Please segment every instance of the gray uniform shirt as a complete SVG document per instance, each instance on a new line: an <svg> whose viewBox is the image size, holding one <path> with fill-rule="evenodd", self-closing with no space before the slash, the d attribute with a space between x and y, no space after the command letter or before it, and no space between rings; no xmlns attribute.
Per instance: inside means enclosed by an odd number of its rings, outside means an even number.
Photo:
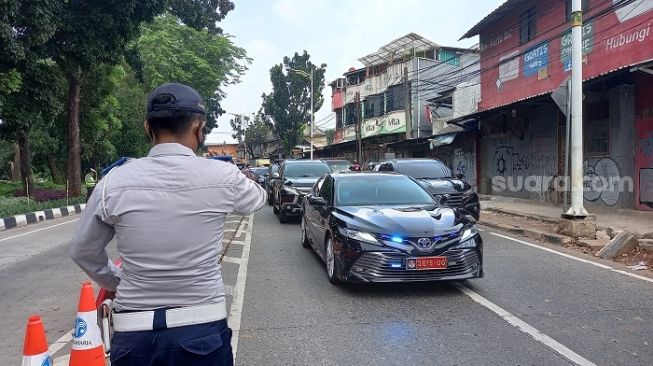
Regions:
<svg viewBox="0 0 653 366"><path fill-rule="evenodd" d="M93 280L106 289L117 292L114 304L115 310L148 310L168 306L173 307L199 305L224 302L224 288L218 259L222 251L223 229L227 213L248 214L261 208L266 200L266 193L259 185L244 176L235 165L215 160L196 157L192 150L179 144L160 144L153 147L147 157L135 160L117 168L99 182L82 215L71 245L71 257ZM109 259L105 247L116 236L117 248L122 261L122 269L116 267ZM103 189L105 193L104 208L102 202Z"/></svg>

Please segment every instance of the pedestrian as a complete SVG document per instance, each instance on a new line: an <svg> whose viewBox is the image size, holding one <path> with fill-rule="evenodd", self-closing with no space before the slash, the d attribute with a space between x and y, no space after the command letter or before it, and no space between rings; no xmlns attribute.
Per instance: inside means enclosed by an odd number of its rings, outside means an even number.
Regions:
<svg viewBox="0 0 653 366"><path fill-rule="evenodd" d="M87 190L86 201L88 202L89 198L91 195L95 187L96 183L96 172L95 170L91 168L87 173L85 176L85 185Z"/></svg>
<svg viewBox="0 0 653 366"><path fill-rule="evenodd" d="M350 170L353 171L361 171L362 169L360 165L357 160L354 160L351 166L350 165Z"/></svg>
<svg viewBox="0 0 653 366"><path fill-rule="evenodd" d="M218 259L222 251L223 230L227 213L246 215L260 209L266 201L266 193L259 185L244 176L236 166L222 161L197 157L195 152L204 140L205 110L200 95L190 87L169 82L158 87L148 96L147 115L143 128L154 144L146 158L128 160L122 165L112 169L97 185L97 193L89 200L71 244L71 257L100 286L115 294L112 317L114 333L111 343L111 366L161 365L232 366L231 330L228 326L224 284ZM117 240L117 251L123 262L119 269L109 260L106 247L115 236Z"/></svg>

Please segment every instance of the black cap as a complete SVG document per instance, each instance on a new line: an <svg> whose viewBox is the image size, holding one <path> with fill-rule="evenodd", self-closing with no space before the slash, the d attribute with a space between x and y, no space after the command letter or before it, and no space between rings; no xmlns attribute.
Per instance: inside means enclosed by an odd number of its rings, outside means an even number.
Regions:
<svg viewBox="0 0 653 366"><path fill-rule="evenodd" d="M153 112L166 110L179 111L185 111L203 114L206 113L202 98L197 91L190 87L179 83L167 83L161 85L151 92L148 97L147 112L148 116Z"/></svg>

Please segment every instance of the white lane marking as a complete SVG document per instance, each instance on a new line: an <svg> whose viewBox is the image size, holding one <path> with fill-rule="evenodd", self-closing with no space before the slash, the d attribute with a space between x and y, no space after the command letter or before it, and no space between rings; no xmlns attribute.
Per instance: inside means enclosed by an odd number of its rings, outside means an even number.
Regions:
<svg viewBox="0 0 653 366"><path fill-rule="evenodd" d="M50 226L43 228L19 234L12 236L6 238L0 239L0 242L27 235L39 232L53 228L63 225L65 225L74 222L79 221L79 217L78 219L76 219L61 223Z"/></svg>
<svg viewBox="0 0 653 366"><path fill-rule="evenodd" d="M70 356L69 354L57 358L53 360L53 366L68 366L69 364Z"/></svg>
<svg viewBox="0 0 653 366"><path fill-rule="evenodd" d="M75 329L71 329L71 330L67 332L61 337L52 344L49 348L50 354L54 354L57 352L72 340L72 333Z"/></svg>
<svg viewBox="0 0 653 366"><path fill-rule="evenodd" d="M232 240L231 239L230 244L245 245L245 242L243 241L236 240Z"/></svg>
<svg viewBox="0 0 653 366"><path fill-rule="evenodd" d="M238 345L240 326L241 328L242 315L247 271L251 242L253 234L252 230L253 226L254 215L250 214L248 222L248 226L249 230L246 236L238 272L237 281L234 290L234 298L230 310L228 322L232 330L232 349L234 360L236 359Z"/></svg>
<svg viewBox="0 0 653 366"><path fill-rule="evenodd" d="M493 303L464 285L453 281L452 285L472 299L472 300L493 312L508 323L522 332L528 334L537 341L574 363L581 366L596 366L595 364L574 352L565 346L530 325L519 318Z"/></svg>
<svg viewBox="0 0 653 366"><path fill-rule="evenodd" d="M563 257L598 267L602 269L606 269L611 271L617 273L632 277L638 279L653 283L653 278L650 278L636 274L613 268L611 266L589 260L581 258L544 247L538 245L497 233L491 232L491 234L496 236L514 241L528 246L546 251Z"/></svg>
<svg viewBox="0 0 653 366"><path fill-rule="evenodd" d="M236 229L226 229L222 232L226 233L229 232L235 232L238 230Z"/></svg>
<svg viewBox="0 0 653 366"><path fill-rule="evenodd" d="M241 264L241 258L236 257L232 257L224 256L226 257L222 257L222 261L225 262L239 264Z"/></svg>

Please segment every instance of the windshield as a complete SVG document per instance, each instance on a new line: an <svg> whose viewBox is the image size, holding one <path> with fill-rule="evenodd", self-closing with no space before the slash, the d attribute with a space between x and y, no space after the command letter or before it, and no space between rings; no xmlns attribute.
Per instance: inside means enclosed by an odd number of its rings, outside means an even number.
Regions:
<svg viewBox="0 0 653 366"><path fill-rule="evenodd" d="M271 175L275 173L278 173L279 169L279 166L277 164L270 166L270 172L269 174Z"/></svg>
<svg viewBox="0 0 653 366"><path fill-rule="evenodd" d="M334 161L330 162L327 162L327 163L333 172L339 172L348 170L351 164L347 161Z"/></svg>
<svg viewBox="0 0 653 366"><path fill-rule="evenodd" d="M320 177L331 172L327 164L319 163L311 163L307 164L299 163L294 163L292 164L287 164L284 169L285 177L288 178L315 177Z"/></svg>
<svg viewBox="0 0 653 366"><path fill-rule="evenodd" d="M423 161L399 162L397 165L397 172L417 179L426 178L436 179L439 178L452 177L450 169L440 162L435 160L425 160Z"/></svg>
<svg viewBox="0 0 653 366"><path fill-rule="evenodd" d="M404 176L375 176L353 177L342 177L338 182L336 190L336 196L337 204L341 206L386 205L429 205L435 203L433 198L418 184L409 178Z"/></svg>

